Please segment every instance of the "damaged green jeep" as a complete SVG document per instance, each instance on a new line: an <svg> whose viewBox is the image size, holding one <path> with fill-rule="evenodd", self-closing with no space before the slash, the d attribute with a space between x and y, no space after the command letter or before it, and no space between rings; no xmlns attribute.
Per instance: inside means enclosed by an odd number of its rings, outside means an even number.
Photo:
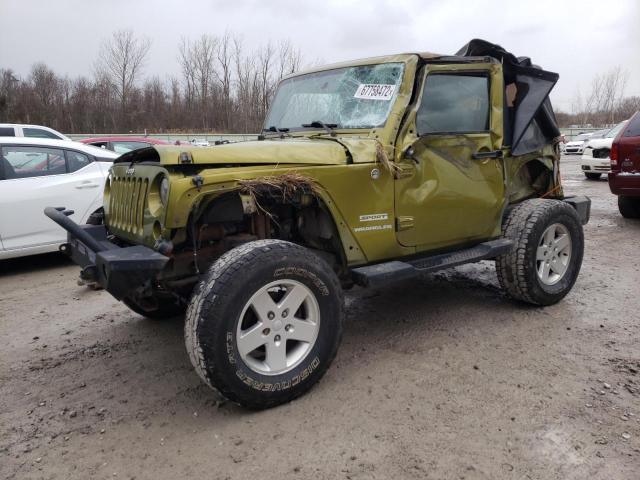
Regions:
<svg viewBox="0 0 640 480"><path fill-rule="evenodd" d="M590 199L563 196L557 142L559 132L548 95L559 77L489 42L474 39L453 56L413 53L365 59L315 69L285 78L280 84L258 140L207 147L157 146L127 153L115 161L105 187L103 215L94 216L89 225L75 225L61 208L48 208L45 213L69 232L69 241L60 248L82 267L82 279L98 283L137 313L153 319L186 314L185 329L186 346L193 365L204 381L232 400L251 408L268 408L300 396L322 377L336 354L343 328L343 289L354 286L373 287L470 262L494 259L499 283L513 299L545 306L562 300L577 279L583 256L583 226L589 219Z"/></svg>

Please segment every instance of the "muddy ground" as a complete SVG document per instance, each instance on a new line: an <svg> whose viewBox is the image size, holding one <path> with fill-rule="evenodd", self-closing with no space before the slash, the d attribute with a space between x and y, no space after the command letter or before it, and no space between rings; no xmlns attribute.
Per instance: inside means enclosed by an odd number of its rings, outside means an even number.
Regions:
<svg viewBox="0 0 640 480"><path fill-rule="evenodd" d="M347 294L347 319L343 343L331 370L309 394L290 404L257 414L223 401L201 383L191 367L184 348L181 321L157 322L142 319L106 294L75 285L78 269L57 254L0 262L0 477L11 479L167 478L248 479L302 478L325 479L640 479L640 222L622 219L605 180L587 182L580 173L577 156L563 161L566 193L587 194L593 198L592 220L586 228L586 251L582 272L572 293L560 304L546 308L532 308L509 300L498 288L493 263L467 266L373 291L355 289Z"/></svg>

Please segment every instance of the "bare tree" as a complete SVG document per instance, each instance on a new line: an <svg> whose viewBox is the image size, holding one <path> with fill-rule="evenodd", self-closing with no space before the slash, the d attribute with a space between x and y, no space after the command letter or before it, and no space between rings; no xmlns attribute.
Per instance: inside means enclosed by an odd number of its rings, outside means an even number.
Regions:
<svg viewBox="0 0 640 480"><path fill-rule="evenodd" d="M262 117L266 116L277 79L274 82L273 75L273 64L274 49L269 41L258 53L257 57L259 82L259 94L260 116Z"/></svg>
<svg viewBox="0 0 640 480"><path fill-rule="evenodd" d="M302 55L299 49L295 48L292 44L290 40L285 40L279 43L279 71L278 80L282 79L285 76L299 71L302 65Z"/></svg>
<svg viewBox="0 0 640 480"><path fill-rule="evenodd" d="M614 119L615 111L623 95L627 80L627 73L622 71L622 67L618 65L602 75L602 106L601 110L607 115L607 120L610 124L614 124Z"/></svg>
<svg viewBox="0 0 640 480"><path fill-rule="evenodd" d="M10 69L0 69L0 117L6 119L10 118L14 113L17 93L17 89L20 83L20 81L16 74Z"/></svg>
<svg viewBox="0 0 640 480"><path fill-rule="evenodd" d="M103 41L99 55L99 62L96 67L114 86L120 101L122 121L125 121L129 97L140 75L150 48L151 42L148 38L135 38L133 30L119 30L113 33L110 39Z"/></svg>
<svg viewBox="0 0 640 480"><path fill-rule="evenodd" d="M597 75L592 79L591 86L588 95L582 97L578 89L572 103L572 113L579 118L579 123L601 125L615 123L616 115L619 105L622 100L627 80L627 73L623 71L620 66L616 66L608 71Z"/></svg>
<svg viewBox="0 0 640 480"><path fill-rule="evenodd" d="M636 111L640 111L640 96L633 96L625 98L620 101L616 110L616 116L618 120L623 119L627 119L631 117Z"/></svg>
<svg viewBox="0 0 640 480"><path fill-rule="evenodd" d="M192 52L191 45L188 39L184 37L180 39L178 59L181 67L184 80L185 90L185 100L188 106L192 107L194 103L196 79L195 78L195 60Z"/></svg>
<svg viewBox="0 0 640 480"><path fill-rule="evenodd" d="M37 63L32 66L30 79L37 102L37 109L40 113L40 117L39 122L47 124L53 124L52 120L55 97L58 87L58 79L53 71L43 63Z"/></svg>
<svg viewBox="0 0 640 480"><path fill-rule="evenodd" d="M223 123L222 125L224 129L230 128L231 122L231 100L232 78L232 63L233 57L232 44L234 41L230 32L226 30L219 42L217 57L218 63L216 73L221 90L222 95Z"/></svg>

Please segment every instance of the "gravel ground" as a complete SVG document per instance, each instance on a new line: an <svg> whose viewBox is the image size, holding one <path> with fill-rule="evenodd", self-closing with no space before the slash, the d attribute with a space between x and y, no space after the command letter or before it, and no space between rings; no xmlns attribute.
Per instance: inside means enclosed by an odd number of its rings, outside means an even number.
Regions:
<svg viewBox="0 0 640 480"><path fill-rule="evenodd" d="M76 286L77 268L57 254L0 262L0 475L4 478L86 479L126 478L147 479L174 478L455 479L637 479L640 471L640 443L639 250L640 222L622 219L605 180L587 182L580 172L577 157L563 159L565 192L592 196L592 220L585 229L586 247L582 272L571 294L555 307L533 308L508 300L498 288L493 263L485 262L370 291L355 289L347 294L347 320L342 347L327 375L309 394L287 405L257 414L225 402L202 384L190 366L183 344L181 321L157 322L142 319L105 293Z"/></svg>

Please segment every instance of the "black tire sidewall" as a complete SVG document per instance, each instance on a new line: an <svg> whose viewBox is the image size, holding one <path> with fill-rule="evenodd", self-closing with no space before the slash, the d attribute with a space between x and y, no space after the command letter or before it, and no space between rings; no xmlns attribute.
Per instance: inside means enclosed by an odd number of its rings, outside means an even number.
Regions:
<svg viewBox="0 0 640 480"><path fill-rule="evenodd" d="M286 255L263 255L243 264L243 274L232 276L231 280L207 293L208 301L205 301L198 320L197 334L204 361L204 366L212 384L227 396L250 408L263 408L290 400L303 393L318 381L334 357L342 333L342 293L334 274L325 262L309 252L300 252L293 249ZM254 371L245 364L237 350L237 328L241 313L249 300L259 289L276 280L294 280L305 285L314 295L320 311L320 328L315 344L302 361L290 371L277 375L264 375Z"/></svg>
<svg viewBox="0 0 640 480"><path fill-rule="evenodd" d="M582 227L572 207L559 202L555 207L548 209L531 230L526 250L528 282L530 286L530 294L541 304L546 305L555 303L564 297L572 288L578 276L582 262L584 250L584 240ZM556 223L562 224L568 231L571 238L571 256L568 268L561 280L552 285L546 285L540 279L537 273L536 257L539 244L543 234L547 228Z"/></svg>
<svg viewBox="0 0 640 480"><path fill-rule="evenodd" d="M618 196L618 206L620 214L625 218L635 219L636 218L640 218L640 197Z"/></svg>

